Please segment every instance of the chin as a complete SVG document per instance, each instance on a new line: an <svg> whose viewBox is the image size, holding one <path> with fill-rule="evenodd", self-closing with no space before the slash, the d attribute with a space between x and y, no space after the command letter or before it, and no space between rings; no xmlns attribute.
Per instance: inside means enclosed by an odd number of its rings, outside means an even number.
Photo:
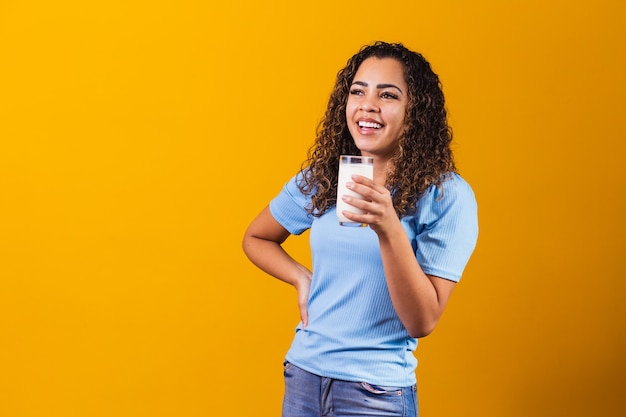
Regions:
<svg viewBox="0 0 626 417"><path fill-rule="evenodd" d="M357 148L362 152L370 152L374 150L370 143L367 143L370 141L364 140L355 140L354 142Z"/></svg>
<svg viewBox="0 0 626 417"><path fill-rule="evenodd" d="M373 146L372 147L370 142L370 144L361 142L357 141L356 140L355 144L358 149L363 153L363 152L373 154L377 153L377 148Z"/></svg>

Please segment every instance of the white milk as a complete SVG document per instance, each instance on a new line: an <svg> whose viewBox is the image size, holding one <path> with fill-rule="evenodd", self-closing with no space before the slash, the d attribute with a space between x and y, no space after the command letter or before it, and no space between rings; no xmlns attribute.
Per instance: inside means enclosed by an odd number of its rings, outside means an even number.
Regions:
<svg viewBox="0 0 626 417"><path fill-rule="evenodd" d="M351 156L341 156L339 167L337 205L336 210L339 221L341 225L358 226L362 224L353 222L342 215L342 211L346 210L354 213L361 214L362 210L358 209L353 206L349 205L342 200L342 195L347 195L362 199L361 195L347 189L345 184L352 181L352 175L361 175L373 179L373 160L371 157Z"/></svg>

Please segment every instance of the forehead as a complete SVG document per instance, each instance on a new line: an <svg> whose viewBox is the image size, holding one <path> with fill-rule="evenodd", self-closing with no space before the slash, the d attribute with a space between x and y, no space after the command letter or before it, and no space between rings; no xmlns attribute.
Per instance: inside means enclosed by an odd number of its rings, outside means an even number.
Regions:
<svg viewBox="0 0 626 417"><path fill-rule="evenodd" d="M366 78L375 81L400 83L405 85L404 68L401 62L393 58L384 58L370 57L363 61L355 74L354 81L361 81Z"/></svg>

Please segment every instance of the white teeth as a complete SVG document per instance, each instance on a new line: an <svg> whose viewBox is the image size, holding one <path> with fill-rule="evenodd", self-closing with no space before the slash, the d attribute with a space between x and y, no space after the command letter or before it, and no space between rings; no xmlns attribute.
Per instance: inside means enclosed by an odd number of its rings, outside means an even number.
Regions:
<svg viewBox="0 0 626 417"><path fill-rule="evenodd" d="M382 127L382 125L378 123L373 122L359 121L358 123L359 127L364 128L373 128L378 129Z"/></svg>

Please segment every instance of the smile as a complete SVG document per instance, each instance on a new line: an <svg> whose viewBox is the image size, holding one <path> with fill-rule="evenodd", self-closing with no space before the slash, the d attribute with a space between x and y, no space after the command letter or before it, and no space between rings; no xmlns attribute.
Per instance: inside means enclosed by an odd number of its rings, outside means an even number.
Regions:
<svg viewBox="0 0 626 417"><path fill-rule="evenodd" d="M382 125L378 123L374 122L364 121L360 121L359 120L358 125L360 128L371 128L378 129L382 128Z"/></svg>

